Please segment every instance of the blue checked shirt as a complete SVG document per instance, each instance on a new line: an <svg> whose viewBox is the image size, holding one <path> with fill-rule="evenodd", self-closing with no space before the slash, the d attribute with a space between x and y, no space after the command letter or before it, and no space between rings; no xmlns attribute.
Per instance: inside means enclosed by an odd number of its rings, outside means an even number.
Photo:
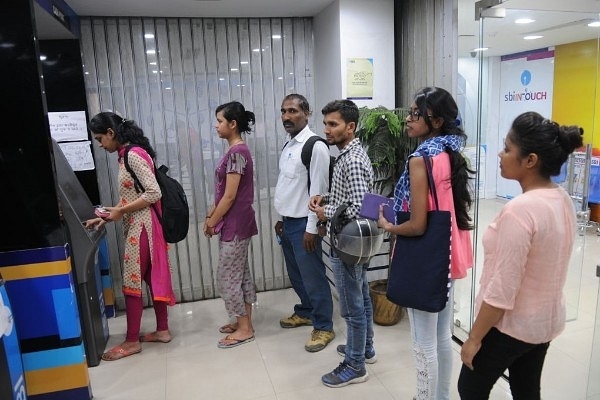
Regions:
<svg viewBox="0 0 600 400"><path fill-rule="evenodd" d="M370 160L362 146L358 138L354 138L347 146L343 148L337 158L334 166L330 193L323 198L327 204L324 207L324 213L328 220L332 218L338 206L344 203L351 203L344 213L347 219L357 218L360 210L362 201L365 193L372 191L373 187L374 175Z"/></svg>

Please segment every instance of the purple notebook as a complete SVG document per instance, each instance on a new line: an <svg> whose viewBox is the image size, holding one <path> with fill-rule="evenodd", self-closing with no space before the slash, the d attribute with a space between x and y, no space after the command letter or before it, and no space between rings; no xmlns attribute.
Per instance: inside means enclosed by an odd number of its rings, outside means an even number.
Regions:
<svg viewBox="0 0 600 400"><path fill-rule="evenodd" d="M391 223L395 223L395 215L393 209L394 200L377 194L369 193L365 193L359 213L360 217L371 219L377 221L379 217L379 206L383 203L383 214L386 219Z"/></svg>

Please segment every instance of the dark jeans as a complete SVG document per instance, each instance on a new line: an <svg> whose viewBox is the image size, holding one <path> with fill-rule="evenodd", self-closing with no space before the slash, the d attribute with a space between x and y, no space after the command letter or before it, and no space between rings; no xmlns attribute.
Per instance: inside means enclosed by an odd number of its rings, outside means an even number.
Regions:
<svg viewBox="0 0 600 400"><path fill-rule="evenodd" d="M495 383L505 370L508 369L510 389L514 400L540 400L540 383L542 370L549 343L535 344L525 343L501 332L493 327L483 339L481 348L474 358L473 363L474 370L469 369L463 364L458 381L458 391L462 400L481 400L488 399L491 390Z"/></svg>
<svg viewBox="0 0 600 400"><path fill-rule="evenodd" d="M329 282L326 275L325 266L322 259L322 237L317 237L317 248L312 252L308 252L304 249L303 240L307 222L307 218L298 218L294 219L283 219L283 234L281 238L281 243L290 281L300 300L300 304L295 305L294 312L301 317L312 319L314 329L333 331L332 317L333 311L333 301Z"/></svg>

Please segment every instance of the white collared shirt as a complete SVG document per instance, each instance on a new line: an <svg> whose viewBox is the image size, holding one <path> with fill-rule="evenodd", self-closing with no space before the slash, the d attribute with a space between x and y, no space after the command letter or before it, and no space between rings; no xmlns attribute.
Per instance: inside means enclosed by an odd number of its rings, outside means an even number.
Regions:
<svg viewBox="0 0 600 400"><path fill-rule="evenodd" d="M282 151L279 162L279 174L274 197L274 205L277 212L282 216L297 218L308 217L306 232L317 234L316 224L318 219L315 213L309 211L308 204L310 196L322 194L328 192L329 178L329 165L330 155L328 146L318 140L314 145L310 165L311 186L309 195L308 188L308 177L307 170L301 159L301 153L305 142L310 136L317 135L307 126L292 139L290 139Z"/></svg>

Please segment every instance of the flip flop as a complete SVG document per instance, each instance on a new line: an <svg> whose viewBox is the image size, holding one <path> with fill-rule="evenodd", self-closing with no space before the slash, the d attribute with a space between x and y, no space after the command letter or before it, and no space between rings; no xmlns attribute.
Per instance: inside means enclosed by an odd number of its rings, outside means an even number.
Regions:
<svg viewBox="0 0 600 400"><path fill-rule="evenodd" d="M142 350L141 348L137 350L130 351L126 350L120 345L118 345L106 352L102 355L101 359L105 361L115 361L141 352ZM110 354L114 355L109 358Z"/></svg>
<svg viewBox="0 0 600 400"><path fill-rule="evenodd" d="M235 332L238 329L232 324L227 324L225 325L224 325L219 328L219 332L222 333L230 334Z"/></svg>
<svg viewBox="0 0 600 400"><path fill-rule="evenodd" d="M218 343L218 348L223 348L221 349L237 347L241 345L247 343L254 341L255 338L254 335L249 337L245 339L237 339L233 338L229 335L228 335L224 338L220 340L232 341L230 342L232 343L224 343L220 341Z"/></svg>
<svg viewBox="0 0 600 400"><path fill-rule="evenodd" d="M227 324L220 327L219 330L220 333L228 333L226 334L234 333L236 330L237 332L237 326L236 328L235 324ZM253 334L255 332L254 328L253 330Z"/></svg>
<svg viewBox="0 0 600 400"><path fill-rule="evenodd" d="M147 333L139 337L140 342L151 342L168 343L172 340L170 339L167 340L161 339L157 336L156 332L151 332L153 333Z"/></svg>

